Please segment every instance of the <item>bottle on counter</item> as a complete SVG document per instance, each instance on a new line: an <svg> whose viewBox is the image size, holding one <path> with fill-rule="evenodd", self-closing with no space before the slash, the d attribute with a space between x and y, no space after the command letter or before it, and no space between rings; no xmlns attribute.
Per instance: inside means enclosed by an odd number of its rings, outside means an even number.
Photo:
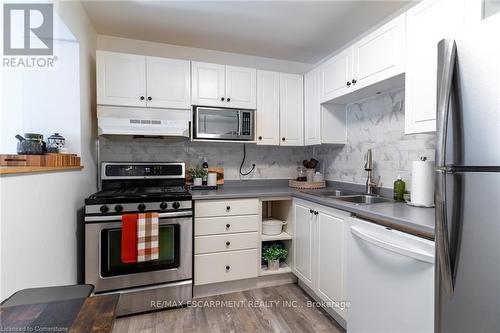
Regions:
<svg viewBox="0 0 500 333"><path fill-rule="evenodd" d="M202 163L202 168L203 168L205 172L203 177L202 178L202 185L206 186L208 182L208 166L207 159L208 158L204 157L203 164Z"/></svg>
<svg viewBox="0 0 500 333"><path fill-rule="evenodd" d="M402 179L400 175L399 174L395 182L394 183L393 190L394 192L393 197L395 201L399 201L400 202L404 201L405 187L405 183Z"/></svg>

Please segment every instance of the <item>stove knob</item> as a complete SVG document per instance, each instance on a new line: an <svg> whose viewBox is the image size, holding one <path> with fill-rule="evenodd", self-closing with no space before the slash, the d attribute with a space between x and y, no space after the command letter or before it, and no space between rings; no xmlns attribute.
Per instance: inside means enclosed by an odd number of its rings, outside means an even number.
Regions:
<svg viewBox="0 0 500 333"><path fill-rule="evenodd" d="M174 209L179 209L180 207L180 203L178 202L174 202L172 205Z"/></svg>
<svg viewBox="0 0 500 333"><path fill-rule="evenodd" d="M166 210L168 208L168 204L166 202L162 202L160 205L160 209L162 210Z"/></svg>
<svg viewBox="0 0 500 333"><path fill-rule="evenodd" d="M123 206L121 205L116 205L114 208L117 213L121 213L123 210Z"/></svg>
<svg viewBox="0 0 500 333"><path fill-rule="evenodd" d="M138 210L140 211L144 211L146 209L146 205L142 203L138 205Z"/></svg>
<svg viewBox="0 0 500 333"><path fill-rule="evenodd" d="M103 205L100 207L100 211L103 213L107 213L109 211L109 207L107 205Z"/></svg>

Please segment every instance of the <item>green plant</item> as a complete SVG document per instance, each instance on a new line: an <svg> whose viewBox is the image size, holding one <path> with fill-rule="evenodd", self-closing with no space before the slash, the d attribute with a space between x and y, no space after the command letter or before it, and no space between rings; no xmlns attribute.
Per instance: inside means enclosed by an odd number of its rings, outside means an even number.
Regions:
<svg viewBox="0 0 500 333"><path fill-rule="evenodd" d="M265 249L262 255L265 261L278 260L284 259L288 256L288 251L284 248L283 248L278 245L274 244Z"/></svg>
<svg viewBox="0 0 500 333"><path fill-rule="evenodd" d="M194 180L195 177L196 178L202 178L207 175L207 170L199 166L194 166L196 167L191 167L188 171L188 172Z"/></svg>

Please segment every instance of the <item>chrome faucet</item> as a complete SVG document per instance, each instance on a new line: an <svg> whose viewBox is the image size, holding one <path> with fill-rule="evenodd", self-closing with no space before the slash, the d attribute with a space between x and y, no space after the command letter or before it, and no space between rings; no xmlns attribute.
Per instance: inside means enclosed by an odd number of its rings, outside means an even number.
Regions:
<svg viewBox="0 0 500 333"><path fill-rule="evenodd" d="M370 149L369 148L365 155L365 163L364 168L367 172L366 189L366 193L369 194L375 194L377 188L377 184L378 183L373 180L373 169L372 154L372 150Z"/></svg>

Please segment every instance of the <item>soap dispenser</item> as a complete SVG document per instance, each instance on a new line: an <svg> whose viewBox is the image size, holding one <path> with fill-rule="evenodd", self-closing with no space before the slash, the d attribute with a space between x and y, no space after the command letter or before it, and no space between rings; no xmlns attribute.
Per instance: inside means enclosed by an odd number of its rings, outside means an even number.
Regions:
<svg viewBox="0 0 500 333"><path fill-rule="evenodd" d="M394 183L393 190L394 192L393 197L395 201L399 201L400 202L404 201L405 186L405 182L402 179L400 175L399 174L395 182Z"/></svg>

